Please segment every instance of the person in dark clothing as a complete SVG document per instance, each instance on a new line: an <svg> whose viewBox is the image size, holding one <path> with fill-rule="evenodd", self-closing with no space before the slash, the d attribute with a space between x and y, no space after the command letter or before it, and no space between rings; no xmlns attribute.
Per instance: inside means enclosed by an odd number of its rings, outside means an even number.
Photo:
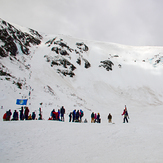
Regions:
<svg viewBox="0 0 163 163"><path fill-rule="evenodd" d="M76 118L76 108L73 112L73 118L72 122L74 122Z"/></svg>
<svg viewBox="0 0 163 163"><path fill-rule="evenodd" d="M10 109L8 112L7 110L6 117L6 121L10 121L10 120L12 113Z"/></svg>
<svg viewBox="0 0 163 163"><path fill-rule="evenodd" d="M53 121L54 120L56 120L56 114L54 113L56 113L55 110L56 109L53 109L52 114Z"/></svg>
<svg viewBox="0 0 163 163"><path fill-rule="evenodd" d="M39 116L38 120L42 120L42 115L41 108L39 108Z"/></svg>
<svg viewBox="0 0 163 163"><path fill-rule="evenodd" d="M97 117L97 123L101 123L100 114L98 112Z"/></svg>
<svg viewBox="0 0 163 163"><path fill-rule="evenodd" d="M95 116L94 112L92 112L91 117L91 123L95 123Z"/></svg>
<svg viewBox="0 0 163 163"><path fill-rule="evenodd" d="M15 110L13 114L13 119L11 120L18 120L18 112Z"/></svg>
<svg viewBox="0 0 163 163"><path fill-rule="evenodd" d="M32 115L32 120L35 120L36 116L35 112L33 112Z"/></svg>
<svg viewBox="0 0 163 163"><path fill-rule="evenodd" d="M69 122L71 122L72 116L72 112L70 112L69 117Z"/></svg>
<svg viewBox="0 0 163 163"><path fill-rule="evenodd" d="M60 122L60 110L58 108L58 119Z"/></svg>
<svg viewBox="0 0 163 163"><path fill-rule="evenodd" d="M76 121L79 122L79 109L76 113Z"/></svg>
<svg viewBox="0 0 163 163"><path fill-rule="evenodd" d="M25 107L25 119L28 120L29 111L28 107Z"/></svg>
<svg viewBox="0 0 163 163"><path fill-rule="evenodd" d="M20 120L24 120L24 115L23 114L24 110L22 106L21 108L20 113Z"/></svg>
<svg viewBox="0 0 163 163"><path fill-rule="evenodd" d="M108 118L108 122L111 123L112 121L112 116L109 112Z"/></svg>
<svg viewBox="0 0 163 163"><path fill-rule="evenodd" d="M64 120L65 109L63 105L60 110L61 114L61 121L65 121Z"/></svg>

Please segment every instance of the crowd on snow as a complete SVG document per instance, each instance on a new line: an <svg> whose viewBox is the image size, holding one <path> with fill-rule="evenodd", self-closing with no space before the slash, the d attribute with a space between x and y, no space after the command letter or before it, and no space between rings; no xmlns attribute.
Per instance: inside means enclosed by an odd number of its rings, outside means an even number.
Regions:
<svg viewBox="0 0 163 163"><path fill-rule="evenodd" d="M25 107L21 107L20 111L19 109L20 115L20 120L37 120L35 111L34 113L33 111L32 114L29 114L29 109L26 105ZM55 109L52 110L50 116L48 120L54 120L63 121L65 120L64 116L65 112L65 109L63 105L58 111L55 111ZM82 118L84 115L84 113L81 109L80 111L75 109L71 113L70 111L69 118L69 122L82 122ZM19 120L19 114L17 110L15 110L13 114L13 118L11 120L11 116L12 114L11 109L10 109L3 115L3 119L4 121L8 121L12 120L15 121ZM97 113L92 112L91 117L91 123L101 123L100 113L96 114ZM125 108L122 114L123 118L123 123L125 123L125 121L128 123L129 116L128 113L126 105L125 104ZM110 112L107 118L108 118L108 122L111 123L112 123L112 116ZM38 120L42 120L42 115L41 108L39 108L39 116ZM84 123L86 123L88 122L86 118L84 121Z"/></svg>
<svg viewBox="0 0 163 163"><path fill-rule="evenodd" d="M29 114L29 112L30 112L28 107L26 105L25 107L21 107L20 111L19 109L20 115L20 120L35 120L36 118L36 113L34 112L31 113L33 114ZM15 110L13 114L13 118L11 118L12 114L11 109L9 109L3 116L3 120L6 121L14 120L15 121L19 120L19 114L17 110ZM39 118L37 119L42 120L41 107L40 109Z"/></svg>

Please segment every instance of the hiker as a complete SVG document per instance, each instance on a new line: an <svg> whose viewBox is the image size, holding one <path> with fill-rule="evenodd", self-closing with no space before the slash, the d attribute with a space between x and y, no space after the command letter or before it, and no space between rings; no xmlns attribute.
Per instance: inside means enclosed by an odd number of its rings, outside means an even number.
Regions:
<svg viewBox="0 0 163 163"><path fill-rule="evenodd" d="M125 119L128 124L128 119L126 118L129 118L126 105L125 104L125 108L122 114L123 117L124 115L123 122L124 123L125 123Z"/></svg>
<svg viewBox="0 0 163 163"><path fill-rule="evenodd" d="M74 113L70 112L69 117L69 122L71 122L72 116L72 114Z"/></svg>
<svg viewBox="0 0 163 163"><path fill-rule="evenodd" d="M3 121L6 121L7 114L7 110L6 112L3 116Z"/></svg>
<svg viewBox="0 0 163 163"><path fill-rule="evenodd" d="M58 119L60 122L60 110L58 108Z"/></svg>
<svg viewBox="0 0 163 163"><path fill-rule="evenodd" d="M24 120L24 115L23 114L24 110L22 105L21 110L19 110L20 112L20 120Z"/></svg>
<svg viewBox="0 0 163 163"><path fill-rule="evenodd" d="M15 110L13 114L13 119L11 120L18 120L18 112Z"/></svg>
<svg viewBox="0 0 163 163"><path fill-rule="evenodd" d="M82 118L84 115L83 111L81 109L79 114L80 120L80 122L82 122Z"/></svg>
<svg viewBox="0 0 163 163"><path fill-rule="evenodd" d="M108 118L108 122L111 123L112 123L112 116L109 112Z"/></svg>
<svg viewBox="0 0 163 163"><path fill-rule="evenodd" d="M92 111L91 118L91 123L94 123L95 121L94 117L95 117L94 111L93 113Z"/></svg>
<svg viewBox="0 0 163 163"><path fill-rule="evenodd" d="M97 114L95 112L94 118L94 122L97 122Z"/></svg>
<svg viewBox="0 0 163 163"><path fill-rule="evenodd" d="M73 112L73 118L72 122L74 122L76 118L76 108Z"/></svg>
<svg viewBox="0 0 163 163"><path fill-rule="evenodd" d="M76 113L76 120L74 121L79 122L79 109Z"/></svg>
<svg viewBox="0 0 163 163"><path fill-rule="evenodd" d="M39 108L39 113L40 111L38 120L42 120L42 115L41 108Z"/></svg>
<svg viewBox="0 0 163 163"><path fill-rule="evenodd" d="M11 115L12 115L11 108L8 112L7 110L6 117L6 121L10 121Z"/></svg>
<svg viewBox="0 0 163 163"><path fill-rule="evenodd" d="M35 120L36 116L35 112L32 112L32 120Z"/></svg>
<svg viewBox="0 0 163 163"><path fill-rule="evenodd" d="M100 114L98 112L97 117L97 123L101 123Z"/></svg>
<svg viewBox="0 0 163 163"><path fill-rule="evenodd" d="M25 120L28 120L28 117L29 111L28 107L25 107Z"/></svg>
<svg viewBox="0 0 163 163"><path fill-rule="evenodd" d="M42 114L40 112L38 120L42 120Z"/></svg>
<svg viewBox="0 0 163 163"><path fill-rule="evenodd" d="M65 121L64 120L65 109L63 105L60 110L61 114L61 121Z"/></svg>

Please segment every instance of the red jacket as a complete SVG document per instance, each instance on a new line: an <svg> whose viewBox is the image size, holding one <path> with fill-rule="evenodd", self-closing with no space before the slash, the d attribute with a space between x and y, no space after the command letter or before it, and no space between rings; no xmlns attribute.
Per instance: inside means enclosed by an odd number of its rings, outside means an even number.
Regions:
<svg viewBox="0 0 163 163"><path fill-rule="evenodd" d="M3 116L3 120L6 120L6 114L7 116L6 112Z"/></svg>
<svg viewBox="0 0 163 163"><path fill-rule="evenodd" d="M124 110L122 115L124 115L126 111Z"/></svg>

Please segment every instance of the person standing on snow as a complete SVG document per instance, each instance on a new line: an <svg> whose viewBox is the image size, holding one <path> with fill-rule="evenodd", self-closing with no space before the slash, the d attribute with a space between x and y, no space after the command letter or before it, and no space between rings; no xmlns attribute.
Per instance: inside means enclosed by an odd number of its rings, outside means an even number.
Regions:
<svg viewBox="0 0 163 163"><path fill-rule="evenodd" d="M29 111L28 107L25 107L25 114L24 112L25 116L25 120L28 120Z"/></svg>
<svg viewBox="0 0 163 163"><path fill-rule="evenodd" d="M14 121L18 120L18 112L15 110L13 114L13 119L11 120L16 120Z"/></svg>
<svg viewBox="0 0 163 163"><path fill-rule="evenodd" d="M32 120L35 120L36 116L35 112L32 112Z"/></svg>
<svg viewBox="0 0 163 163"><path fill-rule="evenodd" d="M23 112L24 112L23 106L22 105L20 112L20 120L24 120L24 116Z"/></svg>
<svg viewBox="0 0 163 163"><path fill-rule="evenodd" d="M97 117L97 123L101 123L100 114L98 112Z"/></svg>
<svg viewBox="0 0 163 163"><path fill-rule="evenodd" d="M112 116L109 112L108 118L108 122L111 123L112 123Z"/></svg>
<svg viewBox="0 0 163 163"><path fill-rule="evenodd" d="M10 108L8 112L7 110L6 117L6 121L10 121L10 120L12 113Z"/></svg>
<svg viewBox="0 0 163 163"><path fill-rule="evenodd" d="M71 122L72 116L72 112L70 112L69 117L69 122Z"/></svg>
<svg viewBox="0 0 163 163"><path fill-rule="evenodd" d="M91 123L95 123L95 116L94 112L92 112L91 117Z"/></svg>
<svg viewBox="0 0 163 163"><path fill-rule="evenodd" d="M76 119L76 108L73 112L73 118L72 122L74 122Z"/></svg>
<svg viewBox="0 0 163 163"><path fill-rule="evenodd" d="M80 112L80 122L82 122L82 118L84 115L84 113L81 109Z"/></svg>
<svg viewBox="0 0 163 163"><path fill-rule="evenodd" d="M61 116L61 121L65 121L64 120L65 109L63 105L61 109L60 108Z"/></svg>
<svg viewBox="0 0 163 163"><path fill-rule="evenodd" d="M125 119L128 124L128 119L126 118L129 118L126 105L125 104L125 108L122 114L124 117L123 119L123 123L125 123Z"/></svg>
<svg viewBox="0 0 163 163"><path fill-rule="evenodd" d="M97 114L95 112L94 117L94 122L97 122Z"/></svg>

